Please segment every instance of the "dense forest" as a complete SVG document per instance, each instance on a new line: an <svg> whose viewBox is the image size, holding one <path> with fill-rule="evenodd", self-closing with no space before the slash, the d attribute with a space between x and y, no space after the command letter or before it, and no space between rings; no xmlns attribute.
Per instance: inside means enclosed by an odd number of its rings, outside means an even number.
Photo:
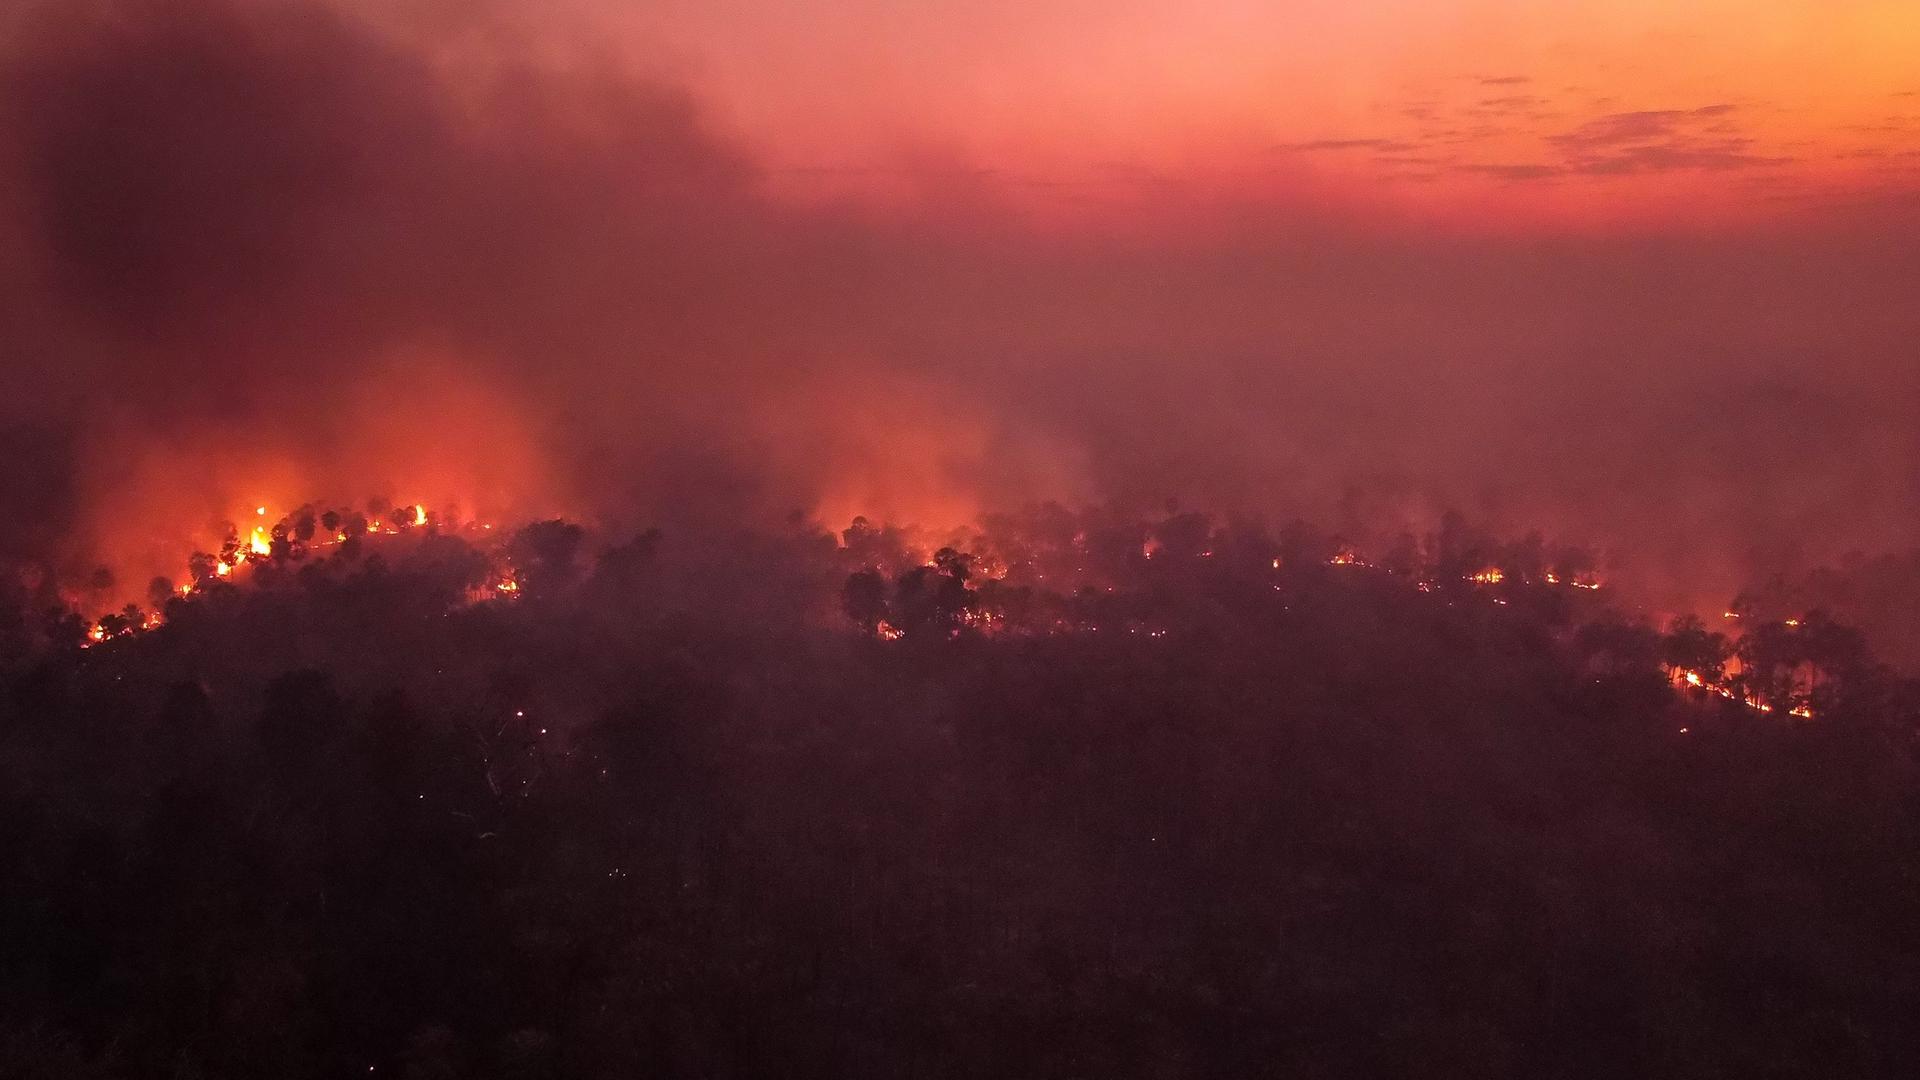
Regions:
<svg viewBox="0 0 1920 1080"><path fill-rule="evenodd" d="M13 1077L1483 1077L1907 1076L1920 1062L1920 688L1828 613L1743 600L1733 618L1654 625L1617 609L1588 552L1487 536L1453 516L1437 532L1358 547L1309 527L1043 506L987 519L976 533L942 542L860 520L837 536L805 524L719 535L604 537L556 520L484 540L426 516L387 536L358 523L280 525L251 560L236 546L199 556L183 586L156 581L151 603L95 623L15 581L0 613L0 1076Z"/></svg>

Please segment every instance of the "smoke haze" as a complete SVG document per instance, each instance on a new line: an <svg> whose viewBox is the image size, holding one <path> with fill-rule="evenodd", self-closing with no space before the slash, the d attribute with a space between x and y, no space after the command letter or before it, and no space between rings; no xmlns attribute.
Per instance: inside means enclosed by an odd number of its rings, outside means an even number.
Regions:
<svg viewBox="0 0 1920 1080"><path fill-rule="evenodd" d="M159 574L216 521L262 499L387 497L628 525L774 518L799 509L838 529L853 513L949 528L989 509L1049 498L1317 518L1356 535L1425 527L1451 506L1508 531L1532 528L1605 547L1623 582L1662 609L1712 606L1758 574L1915 544L1919 204L1899 182L1762 190L1701 133L1749 106L1707 104L1559 135L1558 175L1661 172L1674 187L1623 212L1542 210L1581 199L1563 183L1543 203L1521 168L1457 196L1382 197L1307 159L1359 148L1359 137L1256 146L1235 170L1106 160L1072 175L1012 170L932 128L849 166L795 166L793 132L768 138L709 68L659 58L699 54L667 21L644 40L608 42L614 23L585 5L535 18L516 6L181 2L32 4L5 19L1 318L8 369L4 544L9 556Z"/></svg>

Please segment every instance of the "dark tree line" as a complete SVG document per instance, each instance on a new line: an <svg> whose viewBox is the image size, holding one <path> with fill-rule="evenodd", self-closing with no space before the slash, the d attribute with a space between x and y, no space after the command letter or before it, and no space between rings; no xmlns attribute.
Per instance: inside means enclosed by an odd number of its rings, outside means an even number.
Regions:
<svg viewBox="0 0 1920 1080"><path fill-rule="evenodd" d="M0 718L0 1075L30 1077L1241 1076L1900 1076L1920 1061L1920 778L1913 755L1920 695L1844 627L1813 613L1751 624L1738 639L1694 620L1656 629L1609 611L1605 594L1558 584L1594 572L1586 555L1483 537L1456 518L1434 536L1360 540L1175 513L1156 519L1042 507L933 544L885 527L603 541L556 521L505 538L523 594L475 604L491 555L454 534L381 539L169 601L165 627L81 651L18 628L7 633ZM1815 704L1809 720L1671 686L1675 667Z"/></svg>

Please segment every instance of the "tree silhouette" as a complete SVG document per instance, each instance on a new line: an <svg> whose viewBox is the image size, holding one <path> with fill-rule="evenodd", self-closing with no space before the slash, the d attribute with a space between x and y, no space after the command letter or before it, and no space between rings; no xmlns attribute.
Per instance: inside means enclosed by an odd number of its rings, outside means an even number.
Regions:
<svg viewBox="0 0 1920 1080"><path fill-rule="evenodd" d="M867 569L853 573L847 578L842 591L842 607L847 617L864 631L870 634L875 633L882 622L887 620L889 615L887 580L877 570Z"/></svg>
<svg viewBox="0 0 1920 1080"><path fill-rule="evenodd" d="M585 533L578 525L555 519L533 523L519 530L510 541L508 548L521 588L536 595L559 589L571 582L578 570L576 561Z"/></svg>

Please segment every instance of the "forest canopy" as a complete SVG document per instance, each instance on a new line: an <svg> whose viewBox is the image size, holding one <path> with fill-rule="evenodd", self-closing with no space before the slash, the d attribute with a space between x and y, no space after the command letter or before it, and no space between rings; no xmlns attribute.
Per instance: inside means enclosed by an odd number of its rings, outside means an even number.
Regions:
<svg viewBox="0 0 1920 1080"><path fill-rule="evenodd" d="M798 522L786 532L603 537L556 520L478 541L435 520L299 554L291 541L160 604L160 623L87 643L80 618L11 621L0 720L1 1073L24 1076L443 1076L1868 1075L1914 1056L1916 724L1920 689L1873 660L1863 637L1819 613L1728 629L1687 618L1659 628L1612 609L1591 553L1489 536L1460 518L1374 553L1313 528L1041 506L995 518L951 544L860 519L837 535Z"/></svg>

